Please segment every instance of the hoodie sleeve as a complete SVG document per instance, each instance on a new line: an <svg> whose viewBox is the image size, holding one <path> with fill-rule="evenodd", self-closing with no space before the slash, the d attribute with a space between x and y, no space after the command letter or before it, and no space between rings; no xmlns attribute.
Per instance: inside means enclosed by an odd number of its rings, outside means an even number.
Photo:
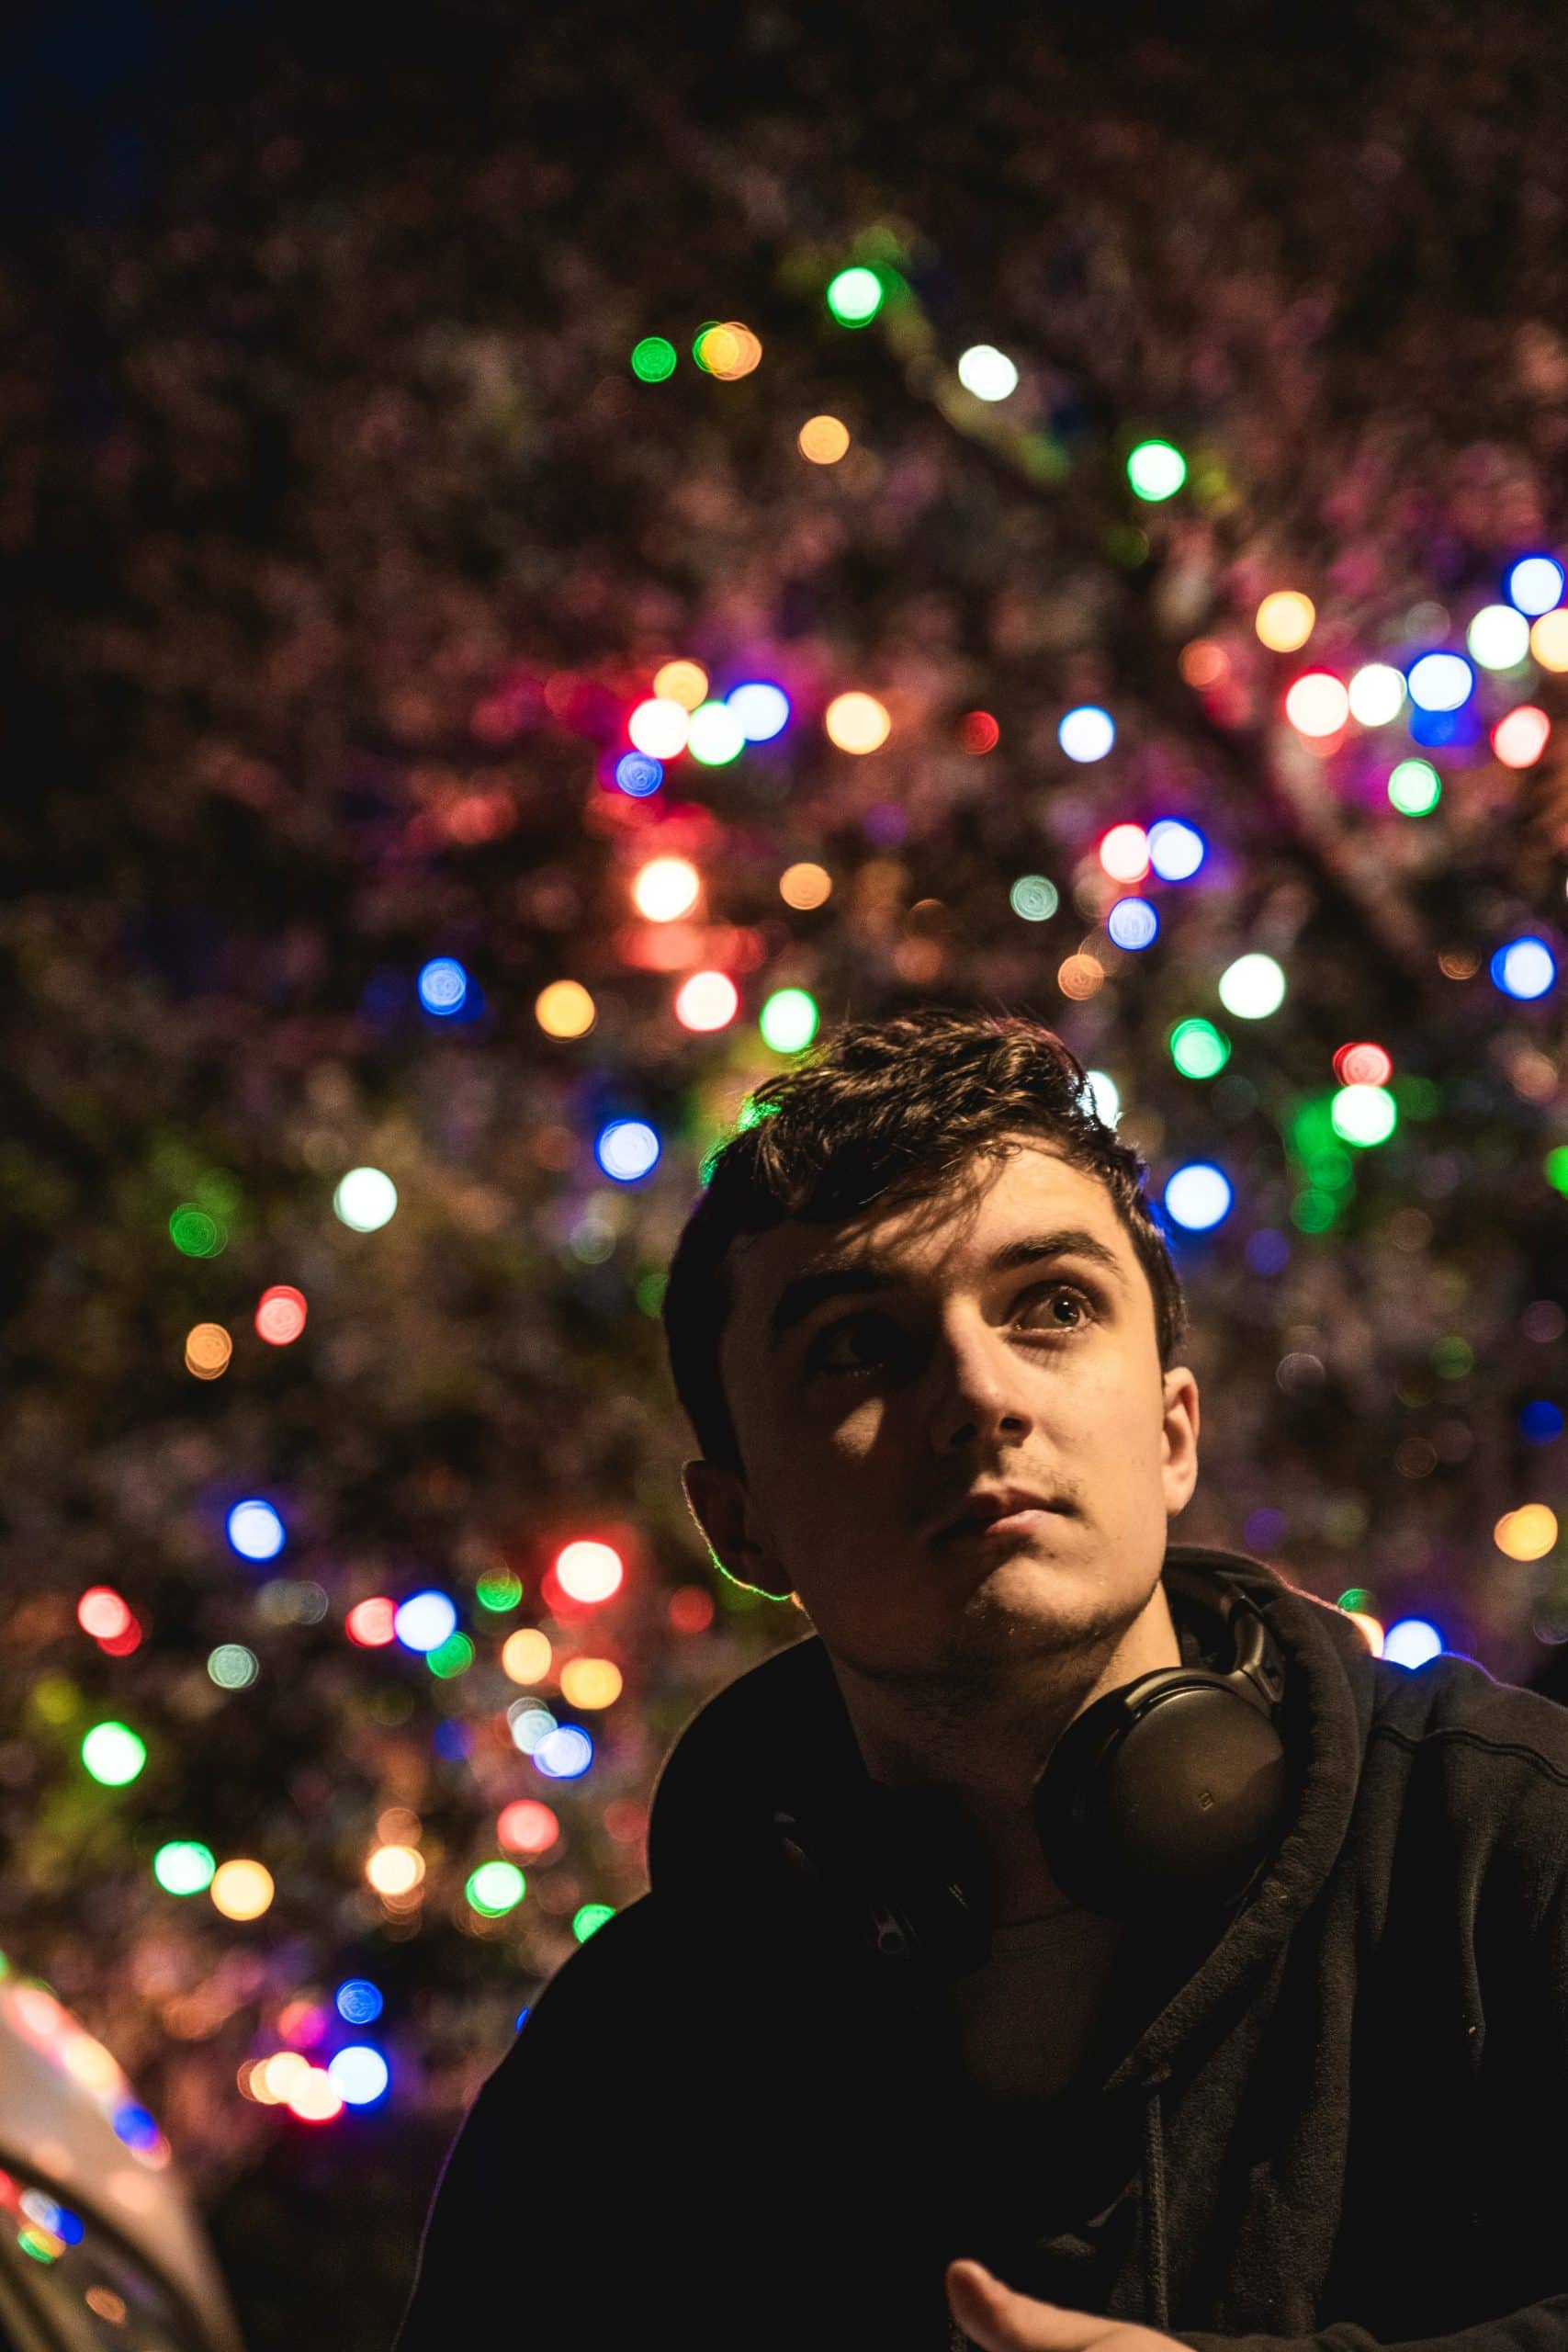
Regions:
<svg viewBox="0 0 1568 2352"><path fill-rule="evenodd" d="M1384 2343L1354 2323L1337 2322L1314 2333L1292 2336L1260 2335L1230 2335L1206 2331L1175 2331L1171 2340L1199 2352L1568 2352L1568 2296L1567 2292L1523 2307L1507 2315L1449 2334Z"/></svg>
<svg viewBox="0 0 1568 2352"><path fill-rule="evenodd" d="M423 2231L416 2276L392 2352L455 2352L455 2347L516 2341L525 2327L531 2337L583 2341L581 2279L605 2276L604 2211L636 2192L616 2178L615 2157L604 2144L604 2116L635 2089L637 2035L646 2035L645 2003L625 1979L637 1976L638 1948L649 1937L637 1902L604 1924L547 1982L503 2058L480 2087L446 2160Z"/></svg>

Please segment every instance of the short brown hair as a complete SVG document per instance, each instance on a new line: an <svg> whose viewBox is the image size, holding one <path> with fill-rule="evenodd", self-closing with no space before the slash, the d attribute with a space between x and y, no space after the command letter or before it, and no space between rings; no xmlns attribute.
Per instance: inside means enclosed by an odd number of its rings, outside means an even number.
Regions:
<svg viewBox="0 0 1568 2352"><path fill-rule="evenodd" d="M720 1376L720 1345L733 1302L727 1263L731 1241L785 1222L838 1223L883 1196L900 1204L929 1198L945 1188L972 1156L1009 1157L1018 1133L1040 1135L1069 1162L1103 1181L1151 1286L1161 1370L1170 1370L1187 1332L1187 1305L1163 1232L1142 1193L1148 1165L1098 1114L1084 1065L1056 1034L1032 1017L926 1006L883 1019L849 1023L752 1092L733 1132L705 1162L705 1189L687 1221L671 1263L661 1312L673 1383L705 1458L741 1472L739 1446Z"/></svg>

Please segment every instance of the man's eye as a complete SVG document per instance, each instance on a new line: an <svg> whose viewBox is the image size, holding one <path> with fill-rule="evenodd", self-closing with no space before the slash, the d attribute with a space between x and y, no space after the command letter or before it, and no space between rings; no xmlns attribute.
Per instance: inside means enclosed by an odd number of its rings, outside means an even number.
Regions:
<svg viewBox="0 0 1568 2352"><path fill-rule="evenodd" d="M807 1371L841 1371L862 1368L853 1363L829 1360L827 1351L843 1337L868 1325L884 1327L901 1336L900 1329L893 1317L874 1310L864 1310L839 1319L819 1335L807 1358ZM1093 1304L1087 1293L1075 1283L1060 1281L1034 1287L1019 1301L1014 1318L1033 1300L1067 1295L1092 1317ZM1081 1312L1073 1323L1044 1327L1060 1336L1071 1337L1086 1326L1086 1317Z"/></svg>

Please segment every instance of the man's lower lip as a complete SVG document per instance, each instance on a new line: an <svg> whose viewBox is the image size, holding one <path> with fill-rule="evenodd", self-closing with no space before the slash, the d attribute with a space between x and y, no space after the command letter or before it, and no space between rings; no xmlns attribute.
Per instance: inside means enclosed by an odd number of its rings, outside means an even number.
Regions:
<svg viewBox="0 0 1568 2352"><path fill-rule="evenodd" d="M965 1521L949 1531L945 1540L963 1538L983 1538L998 1539L1013 1534L1026 1533L1055 1514L1048 1507L1030 1507L987 1521Z"/></svg>

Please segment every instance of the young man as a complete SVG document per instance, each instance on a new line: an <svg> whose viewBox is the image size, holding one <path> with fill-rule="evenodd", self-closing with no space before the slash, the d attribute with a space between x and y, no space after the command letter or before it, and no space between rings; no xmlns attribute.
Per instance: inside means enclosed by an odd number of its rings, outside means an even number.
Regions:
<svg viewBox="0 0 1568 2352"><path fill-rule="evenodd" d="M696 1714L665 1761L649 1825L649 1888L558 1972L472 2109L435 2198L399 2352L491 2343L947 2352L953 2347L1280 2352L1568 2352L1568 1713L1447 1654L1414 1673L1374 1658L1352 1621L1246 1555L1169 1541L1197 1479L1200 1414L1179 1281L1140 1191L1145 1165L1099 1120L1082 1066L1051 1032L1021 1018L935 1011L850 1027L765 1087L716 1162L675 1255L664 1308L674 1381L703 1452L683 1471L689 1507L728 1574L802 1604L816 1633L741 1677Z"/></svg>

